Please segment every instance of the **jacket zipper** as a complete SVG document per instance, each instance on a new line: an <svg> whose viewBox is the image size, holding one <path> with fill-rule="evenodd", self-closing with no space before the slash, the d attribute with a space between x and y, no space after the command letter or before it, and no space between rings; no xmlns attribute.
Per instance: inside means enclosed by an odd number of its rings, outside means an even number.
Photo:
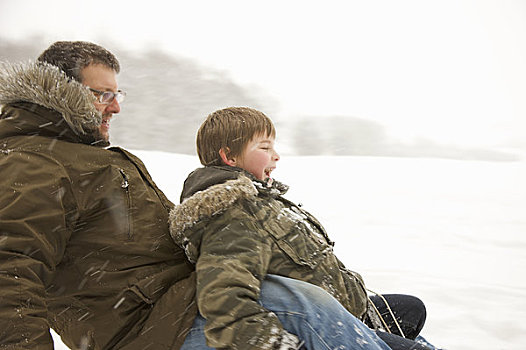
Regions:
<svg viewBox="0 0 526 350"><path fill-rule="evenodd" d="M151 178L148 172L144 167L144 165L137 161L135 156L127 151L119 147L111 147L107 149L109 150L121 153L134 165L150 186L154 191L156 195L159 199L162 205L168 212L171 210L172 206L166 203L167 198L162 196L161 195L162 191L158 188Z"/></svg>
<svg viewBox="0 0 526 350"><path fill-rule="evenodd" d="M126 210L127 234L128 239L131 240L132 238L132 234L131 213L131 203L132 205L131 197L129 189L129 178L126 174L123 169L119 169L120 174L121 173L122 177L121 188L123 188L125 192L126 196L127 203Z"/></svg>

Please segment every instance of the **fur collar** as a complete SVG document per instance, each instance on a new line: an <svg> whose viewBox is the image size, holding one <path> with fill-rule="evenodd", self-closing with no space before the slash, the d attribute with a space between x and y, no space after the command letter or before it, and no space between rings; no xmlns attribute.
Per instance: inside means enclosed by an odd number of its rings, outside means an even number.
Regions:
<svg viewBox="0 0 526 350"><path fill-rule="evenodd" d="M33 103L59 112L73 131L79 136L91 134L96 130L102 121L101 113L97 111L93 103L95 99L92 93L80 83L67 77L65 73L55 66L46 63L34 62L13 64L5 62L0 62L0 105L23 101Z"/></svg>
<svg viewBox="0 0 526 350"><path fill-rule="evenodd" d="M175 206L170 213L170 230L173 237L178 241L183 240L183 232L194 225L200 220L212 217L223 212L238 200L257 196L258 191L253 182L246 175L240 175L237 179L225 181L227 182L214 185L202 191L198 191L190 197L186 199L179 205Z"/></svg>

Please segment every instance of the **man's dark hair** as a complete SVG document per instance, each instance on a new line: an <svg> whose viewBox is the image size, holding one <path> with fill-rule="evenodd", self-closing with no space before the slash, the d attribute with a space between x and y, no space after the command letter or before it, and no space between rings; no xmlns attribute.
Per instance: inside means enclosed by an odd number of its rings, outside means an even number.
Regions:
<svg viewBox="0 0 526 350"><path fill-rule="evenodd" d="M53 44L40 55L37 60L43 62L53 65L59 68L69 77L81 83L82 79L81 73L82 69L91 64L101 64L112 69L118 74L120 70L120 66L116 57L106 49L96 44L82 41L58 41Z"/></svg>

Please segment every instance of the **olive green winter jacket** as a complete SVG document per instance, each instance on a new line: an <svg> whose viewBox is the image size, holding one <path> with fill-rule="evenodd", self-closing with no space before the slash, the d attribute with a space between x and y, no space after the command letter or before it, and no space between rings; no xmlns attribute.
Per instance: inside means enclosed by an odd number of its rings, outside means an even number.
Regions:
<svg viewBox="0 0 526 350"><path fill-rule="evenodd" d="M178 349L196 314L194 266L189 263L182 249L173 243L168 230L168 214L173 205L157 187L139 159L121 148L102 148L91 132L100 124L101 117L93 106L93 95L78 83L69 80L57 69L51 66L30 63L21 65L4 64L0 70L0 102L3 106L0 118L0 349L54 349L48 328L53 328L71 349Z"/></svg>
<svg viewBox="0 0 526 350"><path fill-rule="evenodd" d="M356 273L347 270L333 253L333 246L321 224L311 215L283 197L287 187L276 181L269 187L241 169L227 166L198 168L189 175L184 185L181 204L176 206L170 214L172 237L184 248L189 259L196 264L197 280L197 300L199 311L206 320L205 334L211 346L219 348L243 349L243 344L255 344L253 348L264 349L264 344L274 329L282 327L276 317L258 303L261 282L267 274L276 274L309 282L322 288L335 297L350 312L361 319L366 314L367 296L361 277Z"/></svg>

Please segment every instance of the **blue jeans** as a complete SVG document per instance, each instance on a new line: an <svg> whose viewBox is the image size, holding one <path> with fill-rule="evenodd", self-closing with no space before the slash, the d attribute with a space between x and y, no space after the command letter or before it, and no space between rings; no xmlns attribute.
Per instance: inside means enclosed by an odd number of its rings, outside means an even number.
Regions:
<svg viewBox="0 0 526 350"><path fill-rule="evenodd" d="M267 275L261 286L260 303L267 309L272 311L277 315L285 329L291 333L297 335L304 343L304 347L309 350L387 350L391 349L376 333L351 314L335 299L321 288L305 282L275 275ZM206 340L204 334L205 321L199 314L195 320L194 324L183 345L181 350L212 349L206 345Z"/></svg>

